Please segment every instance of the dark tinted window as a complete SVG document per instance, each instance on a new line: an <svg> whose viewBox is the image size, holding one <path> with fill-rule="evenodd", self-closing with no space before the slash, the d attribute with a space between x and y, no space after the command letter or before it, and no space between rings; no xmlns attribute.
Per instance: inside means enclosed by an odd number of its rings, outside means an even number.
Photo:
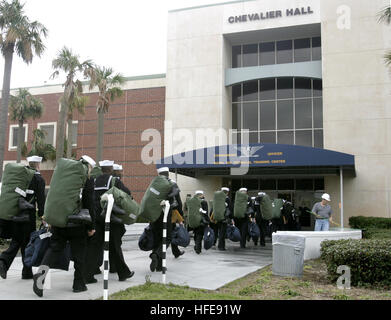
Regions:
<svg viewBox="0 0 391 320"><path fill-rule="evenodd" d="M289 129L293 129L293 100L283 100L277 102L277 129L280 130Z"/></svg>
<svg viewBox="0 0 391 320"><path fill-rule="evenodd" d="M310 61L311 59L311 40L312 39L309 38L305 39L300 39L294 40L294 60L295 62L299 62Z"/></svg>
<svg viewBox="0 0 391 320"><path fill-rule="evenodd" d="M244 45L243 48L243 67L259 66L258 65L258 45L256 44L253 44L249 45Z"/></svg>
<svg viewBox="0 0 391 320"><path fill-rule="evenodd" d="M315 98L314 101L314 108L313 106L314 114L314 128L323 128L323 112L322 99L320 98Z"/></svg>
<svg viewBox="0 0 391 320"><path fill-rule="evenodd" d="M314 147L317 148L322 149L324 148L323 137L323 130L314 130Z"/></svg>
<svg viewBox="0 0 391 320"><path fill-rule="evenodd" d="M293 96L293 78L281 78L277 80L277 98L279 99L283 99L292 98Z"/></svg>
<svg viewBox="0 0 391 320"><path fill-rule="evenodd" d="M243 129L248 129L251 131L258 131L258 103L243 103Z"/></svg>
<svg viewBox="0 0 391 320"><path fill-rule="evenodd" d="M272 102L261 102L260 105L260 130L275 130L276 128L276 120L275 103L274 101Z"/></svg>
<svg viewBox="0 0 391 320"><path fill-rule="evenodd" d="M236 85L232 87L232 102L240 102L241 100L241 85Z"/></svg>
<svg viewBox="0 0 391 320"><path fill-rule="evenodd" d="M294 180L292 179L279 179L277 182L278 186L277 187L278 190L294 190Z"/></svg>
<svg viewBox="0 0 391 320"><path fill-rule="evenodd" d="M319 37L314 37L316 38L312 38L312 59L313 61L317 60L321 60L322 53L321 52L321 38Z"/></svg>
<svg viewBox="0 0 391 320"><path fill-rule="evenodd" d="M238 68L242 67L241 62L241 46L233 46L232 49L232 68Z"/></svg>
<svg viewBox="0 0 391 320"><path fill-rule="evenodd" d="M260 135L260 142L263 143L268 143L275 144L276 142L276 133L274 132L261 132Z"/></svg>
<svg viewBox="0 0 391 320"><path fill-rule="evenodd" d="M283 132L278 132L277 143L280 144L285 144L292 145L294 144L294 140L293 131L287 131L289 132L281 131Z"/></svg>
<svg viewBox="0 0 391 320"><path fill-rule="evenodd" d="M322 81L320 80L313 80L313 96L316 97L321 97L322 95Z"/></svg>
<svg viewBox="0 0 391 320"><path fill-rule="evenodd" d="M293 62L292 45L292 40L286 40L282 41L278 41L277 44L277 64L291 63Z"/></svg>
<svg viewBox="0 0 391 320"><path fill-rule="evenodd" d="M309 190L313 191L314 190L313 181L312 179L300 179L296 180L296 190Z"/></svg>
<svg viewBox="0 0 391 320"><path fill-rule="evenodd" d="M273 42L270 42L266 43L261 43L260 46L260 65L268 65L275 64L275 43Z"/></svg>
<svg viewBox="0 0 391 320"><path fill-rule="evenodd" d="M232 128L235 129L241 129L241 108L240 104L234 104L232 107Z"/></svg>
<svg viewBox="0 0 391 320"><path fill-rule="evenodd" d="M308 130L304 131L297 131L295 132L296 136L296 139L295 143L296 145L303 146L312 147L312 130Z"/></svg>
<svg viewBox="0 0 391 320"><path fill-rule="evenodd" d="M298 98L305 98L310 97L312 96L311 89L311 79L303 78L295 78L295 97Z"/></svg>
<svg viewBox="0 0 391 320"><path fill-rule="evenodd" d="M312 128L312 100L310 99L297 99L295 102L295 128L298 129L303 129Z"/></svg>
<svg viewBox="0 0 391 320"><path fill-rule="evenodd" d="M258 179L249 179L247 180L243 180L243 186L247 188L249 190L258 190L259 186L258 185Z"/></svg>
<svg viewBox="0 0 391 320"><path fill-rule="evenodd" d="M258 101L258 81L252 81L243 84L243 101Z"/></svg>
<svg viewBox="0 0 391 320"><path fill-rule="evenodd" d="M263 100L275 100L275 79L274 78L270 79L260 80L260 99Z"/></svg>
<svg viewBox="0 0 391 320"><path fill-rule="evenodd" d="M274 179L269 179L265 180L260 180L260 190L276 190L276 180Z"/></svg>
<svg viewBox="0 0 391 320"><path fill-rule="evenodd" d="M324 183L324 179L315 179L314 183L315 185L315 190L324 190L325 188Z"/></svg>

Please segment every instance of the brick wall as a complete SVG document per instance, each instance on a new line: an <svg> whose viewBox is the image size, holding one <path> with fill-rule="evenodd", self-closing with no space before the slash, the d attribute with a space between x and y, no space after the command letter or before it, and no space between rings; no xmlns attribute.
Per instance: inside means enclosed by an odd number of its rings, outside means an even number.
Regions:
<svg viewBox="0 0 391 320"><path fill-rule="evenodd" d="M163 147L164 118L165 110L165 87L150 88L126 90L121 98L116 99L110 107L109 113L105 114L104 131L104 139L103 158L124 165L123 181L130 189L136 200L140 201L151 180L156 174L155 165L146 165L141 162L141 150L148 142L141 142L141 135L144 130L152 128L158 130L161 134ZM78 120L78 134L76 152L78 158L85 154L95 159L96 155L97 131L97 119L96 106L97 94L88 94L89 100L84 116L75 111L73 120ZM45 109L42 118L28 121L28 150L30 150L33 130L37 128L38 123L49 122L56 122L58 118L60 93L36 96L42 99ZM9 129L7 129L5 161L16 160L16 151L8 151ZM43 169L42 174L48 185L52 175L52 171ZM9 120L9 125L17 124ZM162 149L161 154L165 154Z"/></svg>

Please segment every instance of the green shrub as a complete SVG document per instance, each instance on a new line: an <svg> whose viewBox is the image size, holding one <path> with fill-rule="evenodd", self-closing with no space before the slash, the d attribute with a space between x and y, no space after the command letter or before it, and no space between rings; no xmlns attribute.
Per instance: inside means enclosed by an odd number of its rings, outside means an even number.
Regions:
<svg viewBox="0 0 391 320"><path fill-rule="evenodd" d="M373 228L369 228L363 231L363 238L368 239L391 239L391 229L381 229Z"/></svg>
<svg viewBox="0 0 391 320"><path fill-rule="evenodd" d="M356 217L350 217L349 220L349 224L351 228L358 229L366 229L370 228L383 229L391 229L391 218L369 217L358 216Z"/></svg>
<svg viewBox="0 0 391 320"><path fill-rule="evenodd" d="M323 241L321 244L321 259L326 263L330 281L335 282L341 275L337 273L338 266L345 265L350 267L351 273L351 286L376 285L391 286L391 240L364 240L348 239L344 240Z"/></svg>

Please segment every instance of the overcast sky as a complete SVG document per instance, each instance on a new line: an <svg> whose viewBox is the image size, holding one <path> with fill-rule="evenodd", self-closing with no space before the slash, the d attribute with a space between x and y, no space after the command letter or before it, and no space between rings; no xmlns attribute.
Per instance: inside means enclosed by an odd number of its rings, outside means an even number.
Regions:
<svg viewBox="0 0 391 320"><path fill-rule="evenodd" d="M229 0L21 0L21 3L25 3L25 12L32 21L36 20L42 23L49 30L49 34L45 41L46 49L45 54L40 58L34 58L33 63L27 66L20 58L14 55L11 82L11 88L38 86L62 82L61 77L54 80L48 79L53 71L51 65L52 61L63 46L71 48L82 60L91 59L99 65L112 67L116 72L120 72L125 76L133 76L166 73L166 59L167 16L169 10L208 4L225 2ZM0 62L0 90L3 80L4 60L1 55Z"/></svg>

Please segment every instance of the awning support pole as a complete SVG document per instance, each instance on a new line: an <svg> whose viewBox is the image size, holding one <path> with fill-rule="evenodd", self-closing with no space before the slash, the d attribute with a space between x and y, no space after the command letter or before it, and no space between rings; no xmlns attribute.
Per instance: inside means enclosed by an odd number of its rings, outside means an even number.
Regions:
<svg viewBox="0 0 391 320"><path fill-rule="evenodd" d="M175 180L177 183L177 167L175 170Z"/></svg>
<svg viewBox="0 0 391 320"><path fill-rule="evenodd" d="M344 228L344 212L343 195L343 169L344 168L340 167L340 189L341 207L341 228Z"/></svg>

